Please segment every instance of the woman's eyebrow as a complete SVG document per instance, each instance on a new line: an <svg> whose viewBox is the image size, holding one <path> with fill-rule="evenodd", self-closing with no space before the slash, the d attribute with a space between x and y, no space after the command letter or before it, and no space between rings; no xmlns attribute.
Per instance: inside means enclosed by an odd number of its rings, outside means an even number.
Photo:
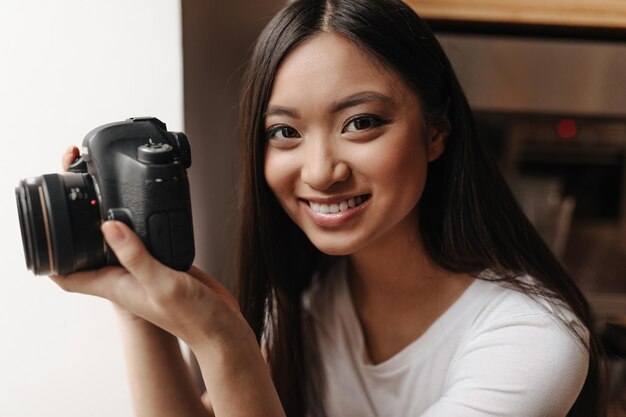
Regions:
<svg viewBox="0 0 626 417"><path fill-rule="evenodd" d="M301 118L299 114L295 109L287 107L275 106L269 106L265 113L263 115L263 119L273 115L281 115L297 119Z"/></svg>
<svg viewBox="0 0 626 417"><path fill-rule="evenodd" d="M331 106L331 113L336 113L347 108L355 106L364 103L374 101L380 101L392 104L396 101L391 97L388 96L381 93L369 91L364 92L360 92L349 96L335 102Z"/></svg>
<svg viewBox="0 0 626 417"><path fill-rule="evenodd" d="M330 109L330 113L336 113L347 108L368 102L375 101L380 101L392 104L396 102L393 98L378 92L366 91L353 94L332 103ZM301 118L298 112L295 108L278 106L269 106L265 113L263 115L264 118L274 115L281 115L297 119Z"/></svg>

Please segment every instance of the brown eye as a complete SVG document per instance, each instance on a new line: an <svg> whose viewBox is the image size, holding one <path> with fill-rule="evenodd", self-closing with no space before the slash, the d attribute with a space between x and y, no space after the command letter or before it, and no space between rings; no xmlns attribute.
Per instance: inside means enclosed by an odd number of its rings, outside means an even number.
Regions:
<svg viewBox="0 0 626 417"><path fill-rule="evenodd" d="M344 132L354 132L366 130L374 128L383 124L383 121L371 116L361 116L353 119L344 127Z"/></svg>
<svg viewBox="0 0 626 417"><path fill-rule="evenodd" d="M274 127L269 130L267 135L268 139L291 139L299 137L299 133L294 128L287 126L283 125L279 125Z"/></svg>

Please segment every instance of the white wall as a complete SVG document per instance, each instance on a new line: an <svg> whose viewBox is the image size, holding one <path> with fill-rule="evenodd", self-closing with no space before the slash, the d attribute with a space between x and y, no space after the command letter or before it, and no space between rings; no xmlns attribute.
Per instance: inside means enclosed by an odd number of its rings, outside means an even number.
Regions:
<svg viewBox="0 0 626 417"><path fill-rule="evenodd" d="M64 293L44 277L36 277L26 270L13 189L21 178L59 171L61 154L69 145L81 143L83 136L92 128L105 123L142 115L154 115L166 122L170 130L183 130L181 13L179 1L173 0L0 0L0 188L0 263L4 271L0 279L0 415L13 417L132 416L132 411L122 354L113 313L108 302L96 298Z"/></svg>

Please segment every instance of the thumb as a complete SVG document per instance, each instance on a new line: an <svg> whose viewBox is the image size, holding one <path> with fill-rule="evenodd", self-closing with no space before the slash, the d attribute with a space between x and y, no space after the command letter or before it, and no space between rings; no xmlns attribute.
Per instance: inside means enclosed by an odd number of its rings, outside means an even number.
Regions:
<svg viewBox="0 0 626 417"><path fill-rule="evenodd" d="M121 265L140 281L151 279L153 282L159 271L164 267L147 250L137 235L126 225L119 221L107 221L102 224L101 229L107 243L113 251Z"/></svg>

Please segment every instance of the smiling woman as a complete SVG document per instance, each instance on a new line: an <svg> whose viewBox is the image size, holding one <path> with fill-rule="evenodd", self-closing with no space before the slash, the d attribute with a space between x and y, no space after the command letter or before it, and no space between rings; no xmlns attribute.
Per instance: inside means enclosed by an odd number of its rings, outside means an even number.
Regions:
<svg viewBox="0 0 626 417"><path fill-rule="evenodd" d="M290 2L268 25L255 45L244 84L241 107L243 162L238 288L239 302L213 278L196 268L184 272L171 270L151 257L135 234L119 222L105 222L101 230L122 266L52 278L64 289L108 298L116 304L121 321L138 416L404 416L440 417L603 416L599 351L587 302L519 209L498 169L477 138L471 112L450 63L427 25L400 0L298 0ZM206 388L203 398L194 391L173 334L188 344L198 360Z"/></svg>
<svg viewBox="0 0 626 417"><path fill-rule="evenodd" d="M402 2L390 0L299 0L291 3L273 19L257 42L244 88L242 121L244 149L243 205L239 273L240 302L245 316L268 353L273 379L288 416L310 415L531 416L603 416L598 347L586 301L517 206L496 165L476 137L471 111L445 54L427 26Z"/></svg>

